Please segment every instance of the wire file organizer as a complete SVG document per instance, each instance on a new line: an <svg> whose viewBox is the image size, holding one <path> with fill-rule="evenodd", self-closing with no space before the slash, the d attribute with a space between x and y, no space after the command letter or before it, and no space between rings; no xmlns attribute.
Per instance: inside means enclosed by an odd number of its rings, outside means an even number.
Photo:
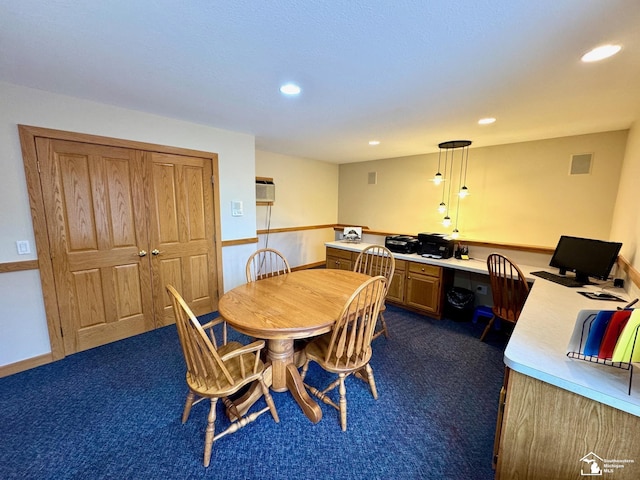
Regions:
<svg viewBox="0 0 640 480"><path fill-rule="evenodd" d="M633 365L632 361L635 349L640 349L640 344L638 344L638 332L640 329L640 324L634 327L630 337L631 347L629 355L624 357L630 359L626 361L613 362L611 358L602 358L597 355L588 355L584 353L587 339L599 312L595 311L584 310L579 313L578 317L567 355L570 358L615 368L629 371L628 391L628 395L631 395L632 382L633 376Z"/></svg>

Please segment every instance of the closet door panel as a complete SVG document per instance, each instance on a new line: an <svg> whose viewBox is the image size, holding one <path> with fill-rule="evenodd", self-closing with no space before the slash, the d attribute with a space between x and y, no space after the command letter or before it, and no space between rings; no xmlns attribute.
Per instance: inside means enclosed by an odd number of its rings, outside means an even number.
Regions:
<svg viewBox="0 0 640 480"><path fill-rule="evenodd" d="M212 166L211 160L203 158L159 153L148 153L148 160L145 164L148 169L149 183L149 202L156 207L150 209L149 231L152 262L154 301L156 308L156 322L160 325L167 325L175 322L170 300L166 292L166 284L173 284L181 293L197 316L217 310L217 289L216 276Z"/></svg>
<svg viewBox="0 0 640 480"><path fill-rule="evenodd" d="M36 143L38 159L43 171L41 180L50 245L64 348L66 355L146 331L154 327L152 306L149 292L144 299L141 294L144 285L151 285L149 258L138 256L148 243L146 223L135 213L145 210L144 193L136 189L134 178L141 170L140 160L133 150L77 142L37 138Z"/></svg>

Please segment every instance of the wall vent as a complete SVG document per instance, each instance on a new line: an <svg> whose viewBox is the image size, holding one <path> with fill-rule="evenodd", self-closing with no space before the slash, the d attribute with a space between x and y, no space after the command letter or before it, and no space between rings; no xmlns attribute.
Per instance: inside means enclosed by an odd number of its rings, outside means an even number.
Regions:
<svg viewBox="0 0 640 480"><path fill-rule="evenodd" d="M256 202L275 202L275 184L273 183L273 179L269 178L261 177L256 177Z"/></svg>
<svg viewBox="0 0 640 480"><path fill-rule="evenodd" d="M592 157L594 156L590 153L586 154L576 154L572 155L570 165L570 175L582 175L591 173L592 163Z"/></svg>
<svg viewBox="0 0 640 480"><path fill-rule="evenodd" d="M368 183L369 185L373 185L377 184L377 172L369 172L368 175Z"/></svg>

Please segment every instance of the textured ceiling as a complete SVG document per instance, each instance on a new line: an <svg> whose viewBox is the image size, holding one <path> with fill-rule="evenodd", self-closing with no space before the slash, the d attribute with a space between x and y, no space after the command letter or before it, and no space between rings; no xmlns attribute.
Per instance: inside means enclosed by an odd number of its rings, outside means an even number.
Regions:
<svg viewBox="0 0 640 480"><path fill-rule="evenodd" d="M628 128L640 115L640 2L636 0L430 0L225 0L108 0L1 0L0 5L0 80L7 82L254 135L257 149L340 163L418 154L437 150L437 144L446 140L470 138L473 147ZM593 65L580 63L582 53L603 43L621 43L624 50L615 57ZM304 89L298 98L284 98L277 89L285 81L296 81ZM477 119L489 115L499 119L491 126L478 126ZM372 138L382 142L377 148L367 145Z"/></svg>

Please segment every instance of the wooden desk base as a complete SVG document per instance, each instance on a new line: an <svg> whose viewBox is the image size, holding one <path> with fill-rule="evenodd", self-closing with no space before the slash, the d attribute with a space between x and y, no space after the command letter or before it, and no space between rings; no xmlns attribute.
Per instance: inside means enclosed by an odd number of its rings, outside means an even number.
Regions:
<svg viewBox="0 0 640 480"><path fill-rule="evenodd" d="M615 459L600 465L603 470L603 477L619 480L640 478L640 418L635 416L511 370L509 376L498 458L496 479L547 479L552 478L573 479L582 478L581 470L588 472L589 465L581 459L593 453L603 459ZM607 469L607 463L615 463L616 459L632 461Z"/></svg>
<svg viewBox="0 0 640 480"><path fill-rule="evenodd" d="M270 339L268 343L267 353L270 364L265 372L265 382L274 392L290 392L306 416L314 423L318 423L322 417L321 407L309 396L304 386L294 360L293 340L284 339L280 340ZM262 396L262 392L258 384L254 384L245 394L234 402L241 414L245 414L254 403Z"/></svg>

